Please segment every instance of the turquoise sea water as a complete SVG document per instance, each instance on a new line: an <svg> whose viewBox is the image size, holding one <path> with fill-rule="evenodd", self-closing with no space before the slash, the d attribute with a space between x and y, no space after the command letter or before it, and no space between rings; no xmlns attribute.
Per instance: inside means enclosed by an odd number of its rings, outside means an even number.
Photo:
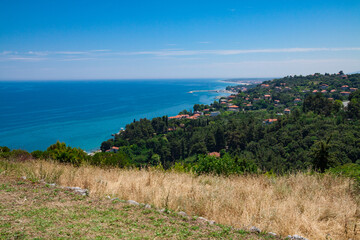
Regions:
<svg viewBox="0 0 360 240"><path fill-rule="evenodd" d="M146 118L150 119L154 117L166 115L175 115L183 109L191 109L195 103L210 104L220 94L205 92L189 94L190 90L201 90L222 89L231 84L222 82L215 79L188 79L186 80L136 80L106 81L65 81L29 82L25 81L13 82L0 82L0 146L7 146L14 149L24 149L28 151L43 150L58 140L65 142L74 147L79 147L87 151L93 150L99 147L102 141L111 138L111 134L120 131L118 130L135 119Z"/></svg>

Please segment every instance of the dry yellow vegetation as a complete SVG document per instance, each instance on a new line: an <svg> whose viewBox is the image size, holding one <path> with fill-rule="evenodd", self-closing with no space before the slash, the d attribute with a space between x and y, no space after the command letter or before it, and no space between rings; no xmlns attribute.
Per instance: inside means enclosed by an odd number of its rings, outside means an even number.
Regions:
<svg viewBox="0 0 360 240"><path fill-rule="evenodd" d="M45 161L29 161L5 167L9 171L15 168L21 174L30 178L45 179L49 181L54 181L63 186L75 186L90 189L90 195L102 197L109 195L126 200L130 199L143 203L148 203L160 208L166 207L173 210L184 211L188 214L200 216L214 220L218 223L230 225L239 228L247 228L251 226L256 226L265 231L270 231L284 236L297 234L312 239L359 239L360 217L360 206L358 198L352 187L352 183L350 179L328 175L313 175L302 173L292 174L273 178L263 175L256 175L221 177L205 175L197 176L188 173L168 172L153 170L141 170L105 169L89 166L76 167Z"/></svg>

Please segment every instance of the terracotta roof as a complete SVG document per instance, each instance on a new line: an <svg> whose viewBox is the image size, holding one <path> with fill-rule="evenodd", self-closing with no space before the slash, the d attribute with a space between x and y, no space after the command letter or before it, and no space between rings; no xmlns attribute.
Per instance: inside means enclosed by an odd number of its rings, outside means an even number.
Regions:
<svg viewBox="0 0 360 240"><path fill-rule="evenodd" d="M230 108L239 108L239 107L235 105L231 105L231 106L228 107Z"/></svg>
<svg viewBox="0 0 360 240"><path fill-rule="evenodd" d="M212 152L207 154L210 156L219 157L220 157L220 153L218 152Z"/></svg>

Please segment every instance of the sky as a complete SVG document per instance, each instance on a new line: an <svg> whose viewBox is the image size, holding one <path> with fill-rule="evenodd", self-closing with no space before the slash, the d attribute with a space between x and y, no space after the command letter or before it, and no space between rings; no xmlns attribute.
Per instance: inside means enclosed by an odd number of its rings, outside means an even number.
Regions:
<svg viewBox="0 0 360 240"><path fill-rule="evenodd" d="M229 78L280 77L288 75L305 75L317 72L323 73L327 72L332 73L342 70L347 73L360 71L360 0L264 0L235 1L225 0L218 1L206 0L123 1L59 0L36 1L0 0L0 80L68 80L91 79L158 79L181 78Z"/></svg>

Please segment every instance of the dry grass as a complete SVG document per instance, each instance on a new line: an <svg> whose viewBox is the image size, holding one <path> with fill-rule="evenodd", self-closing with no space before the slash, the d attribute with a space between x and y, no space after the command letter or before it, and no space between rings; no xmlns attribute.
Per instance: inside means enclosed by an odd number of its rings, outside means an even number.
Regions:
<svg viewBox="0 0 360 240"><path fill-rule="evenodd" d="M90 189L90 194L94 196L115 196L126 200L131 199L139 202L152 204L160 208L166 207L170 209L184 211L191 215L196 215L215 220L216 222L240 228L256 226L263 230L275 232L283 236L297 234L312 239L359 239L360 217L360 207L356 195L351 189L351 180L327 175L309 175L301 173L275 178L271 178L261 175L224 177L206 176L195 176L185 173L139 170L104 169L87 166L76 168L71 166L42 161L32 162L17 163L19 174L56 181L59 185L68 186L76 186Z"/></svg>

